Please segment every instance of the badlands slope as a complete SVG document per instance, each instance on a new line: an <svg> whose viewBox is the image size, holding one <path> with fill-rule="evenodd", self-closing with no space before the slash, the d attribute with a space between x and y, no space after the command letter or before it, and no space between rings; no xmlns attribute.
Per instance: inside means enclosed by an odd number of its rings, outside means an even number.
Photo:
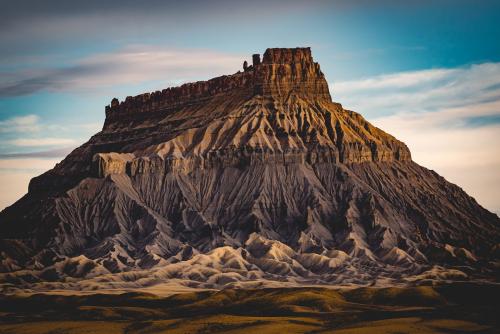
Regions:
<svg viewBox="0 0 500 334"><path fill-rule="evenodd" d="M497 281L499 264L500 218L482 207L459 187L412 161L410 152L404 143L367 122L362 116L332 101L326 80L308 47L291 49L269 49L243 72L127 98L121 102L114 98L106 110L106 119L102 130L49 171L31 180L28 194L0 213L0 284L3 292L36 291L154 290L158 292L206 289L318 285L336 286L383 285L415 285L464 280Z"/></svg>

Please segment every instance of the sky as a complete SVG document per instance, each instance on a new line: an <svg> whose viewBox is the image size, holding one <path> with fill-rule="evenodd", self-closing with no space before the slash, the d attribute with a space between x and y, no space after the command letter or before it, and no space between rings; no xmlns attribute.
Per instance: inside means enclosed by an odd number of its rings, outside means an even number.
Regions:
<svg viewBox="0 0 500 334"><path fill-rule="evenodd" d="M263 53L267 47L309 46L327 78L333 99L360 113L377 126L394 135L408 145L416 162L439 173L465 190L487 209L500 214L500 23L500 1L469 0L372 1L368 0L328 1L269 0L265 1L138 1L122 0L52 1L0 0L0 182L0 210L26 194L29 180L51 168L69 152L83 143L102 128L105 107L114 96L122 100L126 97L238 71L252 53Z"/></svg>

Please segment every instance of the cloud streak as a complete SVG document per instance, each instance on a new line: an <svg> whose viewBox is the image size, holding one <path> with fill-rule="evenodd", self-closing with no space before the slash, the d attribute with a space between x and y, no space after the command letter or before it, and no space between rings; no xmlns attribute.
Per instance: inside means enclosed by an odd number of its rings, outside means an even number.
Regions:
<svg viewBox="0 0 500 334"><path fill-rule="evenodd" d="M14 140L8 141L11 145L23 147L34 147L55 146L65 146L77 143L74 139L68 138L20 138Z"/></svg>
<svg viewBox="0 0 500 334"><path fill-rule="evenodd" d="M237 71L241 66L242 56L222 53L209 50L194 49L190 50L173 49L146 45L133 45L111 53L103 53L77 60L71 65L61 68L49 68L1 73L0 78L0 97L17 96L31 94L41 90L55 92L68 92L97 91L105 87L111 87L157 81L175 83L186 81L201 77L209 77Z"/></svg>
<svg viewBox="0 0 500 334"><path fill-rule="evenodd" d="M70 153L75 147L64 147L50 150L46 150L33 152L15 153L0 154L0 161L3 159L14 159L37 158L60 158L64 157ZM16 160L19 161L21 160Z"/></svg>
<svg viewBox="0 0 500 334"><path fill-rule="evenodd" d="M389 115L398 113L433 112L447 108L462 107L466 105L475 105L500 100L500 63L484 63L461 68L449 69L436 69L398 73L378 76L361 80L333 83L331 87L334 96L346 106L362 112L369 117L376 117L380 115ZM478 110L473 111L470 116L480 116L497 112L493 110L480 109L481 115L477 114Z"/></svg>
<svg viewBox="0 0 500 334"><path fill-rule="evenodd" d="M25 116L14 117L0 122L0 133L24 132L37 132L40 130L39 119L38 115L27 115Z"/></svg>
<svg viewBox="0 0 500 334"><path fill-rule="evenodd" d="M342 102L346 108L355 110L364 115L376 125L405 142L410 148L414 160L429 168L434 169L449 180L461 186L483 205L493 211L500 212L500 63L485 63L461 68L449 69L436 69L389 74L353 81L335 83L331 85L335 99Z"/></svg>
<svg viewBox="0 0 500 334"><path fill-rule="evenodd" d="M67 124L63 125L50 123L37 115L33 114L14 117L0 121L0 159L23 158L32 158L36 157L47 158L64 156L90 136L100 131L102 125L98 123Z"/></svg>

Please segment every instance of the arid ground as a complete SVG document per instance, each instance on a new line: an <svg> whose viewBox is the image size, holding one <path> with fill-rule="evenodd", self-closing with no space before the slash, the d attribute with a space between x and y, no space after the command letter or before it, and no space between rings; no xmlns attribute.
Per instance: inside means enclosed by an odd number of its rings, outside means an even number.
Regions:
<svg viewBox="0 0 500 334"><path fill-rule="evenodd" d="M351 289L297 288L206 291L177 294L165 297L145 293L101 294L70 296L41 294L0 297L0 333L148 333L373 333L498 333L500 329L498 314L500 302L498 285L454 284L435 287L426 286L403 288L361 288Z"/></svg>

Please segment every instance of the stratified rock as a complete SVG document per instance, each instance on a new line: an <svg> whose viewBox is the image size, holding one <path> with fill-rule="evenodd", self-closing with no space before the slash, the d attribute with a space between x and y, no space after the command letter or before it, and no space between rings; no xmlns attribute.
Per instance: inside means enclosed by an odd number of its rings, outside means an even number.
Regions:
<svg viewBox="0 0 500 334"><path fill-rule="evenodd" d="M41 270L51 267L51 279L69 275L58 263L74 256L83 267L92 261L92 269L78 271L85 277L106 273L148 269L160 282L177 277L191 282L189 286L214 287L237 282L261 280L292 281L298 284L364 284L374 280L408 282L420 279L476 276L495 277L488 262L499 240L500 232L499 218L483 208L462 190L435 173L413 162L405 144L369 123L360 115L332 101L327 83L318 63L314 62L309 48L267 49L262 60L254 54L253 65L243 72L127 98L122 103L114 98L107 108L103 130L74 151L53 169L31 180L28 194L0 214L0 250L3 257L0 267L11 281L23 269L34 270L33 281L44 280ZM454 269L451 275L447 267L469 268L467 273Z"/></svg>

